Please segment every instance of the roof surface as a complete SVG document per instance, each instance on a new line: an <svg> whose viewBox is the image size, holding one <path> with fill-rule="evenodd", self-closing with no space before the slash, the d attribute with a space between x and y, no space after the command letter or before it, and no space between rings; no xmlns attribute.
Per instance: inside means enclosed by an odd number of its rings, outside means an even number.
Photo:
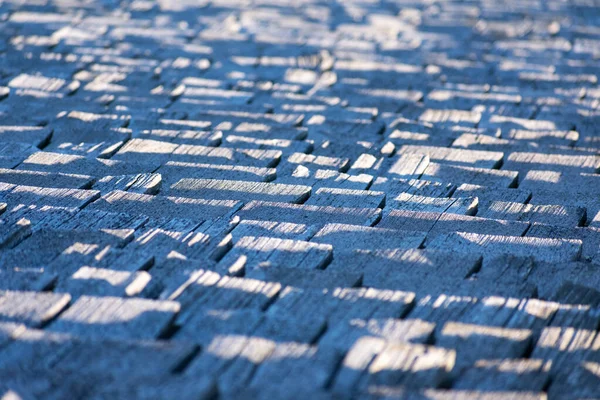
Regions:
<svg viewBox="0 0 600 400"><path fill-rule="evenodd" d="M0 390L23 398L200 399L567 399L600 397L600 96L600 3L593 0L546 1L286 0L145 1L6 1L0 3Z"/></svg>

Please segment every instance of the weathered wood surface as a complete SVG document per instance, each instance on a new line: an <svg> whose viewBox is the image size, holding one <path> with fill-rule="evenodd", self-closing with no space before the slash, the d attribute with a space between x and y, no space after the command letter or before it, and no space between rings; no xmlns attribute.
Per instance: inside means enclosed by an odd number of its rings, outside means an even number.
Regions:
<svg viewBox="0 0 600 400"><path fill-rule="evenodd" d="M8 0L0 4L0 399L247 399L570 400L600 397L600 91L598 84L600 49L600 7L597 1L370 0L366 1L267 0L227 1L127 0L119 1Z"/></svg>

